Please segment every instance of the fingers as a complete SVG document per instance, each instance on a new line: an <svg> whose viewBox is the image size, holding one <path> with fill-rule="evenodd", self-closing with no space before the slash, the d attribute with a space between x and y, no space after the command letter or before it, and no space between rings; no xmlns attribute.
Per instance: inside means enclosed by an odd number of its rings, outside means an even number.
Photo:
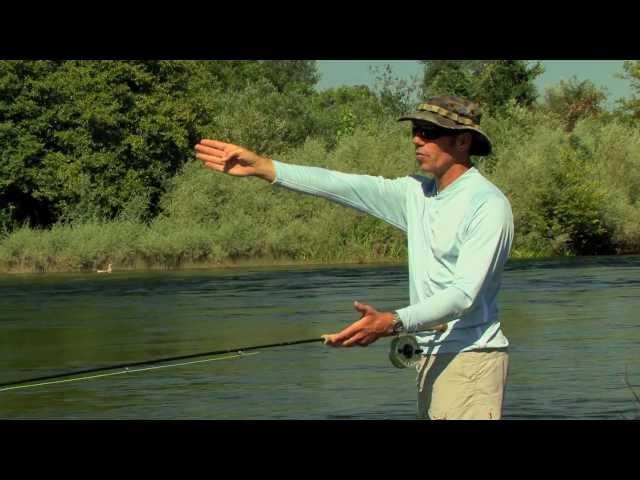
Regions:
<svg viewBox="0 0 640 480"><path fill-rule="evenodd" d="M214 140L204 139L194 146L199 159L198 155L206 155L210 157L220 158L226 161L233 157L240 156L244 150L242 147L235 145Z"/></svg>
<svg viewBox="0 0 640 480"><path fill-rule="evenodd" d="M203 162L205 167L220 172L224 172L226 163L226 161L218 157L213 156L200 153L196 153L196 158Z"/></svg>
<svg viewBox="0 0 640 480"><path fill-rule="evenodd" d="M340 340L336 340L336 338L338 334L326 334L321 336L324 342L324 345L335 347L343 346L342 345Z"/></svg>
<svg viewBox="0 0 640 480"><path fill-rule="evenodd" d="M218 172L226 173L227 169L225 165L223 164L221 165L217 163L211 162L203 162L204 167Z"/></svg>
<svg viewBox="0 0 640 480"><path fill-rule="evenodd" d="M204 146L211 147L215 149L224 151L237 146L232 144L215 140L209 139L202 139L199 144Z"/></svg>
<svg viewBox="0 0 640 480"><path fill-rule="evenodd" d="M353 301L353 305L356 310L361 314L361 318L367 315L376 311L374 308L369 305L357 301Z"/></svg>
<svg viewBox="0 0 640 480"><path fill-rule="evenodd" d="M235 164L235 160L241 159L246 152L242 147L213 140L209 140L205 139L195 146L196 154L196 158L202 162L205 167L219 172L228 173Z"/></svg>
<svg viewBox="0 0 640 480"><path fill-rule="evenodd" d="M376 340L365 332L359 331L346 337L342 335L342 331L340 334L322 335L323 340L325 345L336 347L347 347L360 346L365 347Z"/></svg>
<svg viewBox="0 0 640 480"><path fill-rule="evenodd" d="M196 158L204 162L208 162L220 164L224 164L226 160L225 159L224 157L220 156L212 155L204 153L196 153Z"/></svg>
<svg viewBox="0 0 640 480"><path fill-rule="evenodd" d="M358 334L361 330L361 326L358 323L360 322L355 322L340 332L331 336L331 340L332 344L338 345L342 345L344 341L348 340L354 335Z"/></svg>
<svg viewBox="0 0 640 480"><path fill-rule="evenodd" d="M229 160L233 159L241 155L243 149L231 144L227 144L213 140L203 140L195 146L196 154L196 158L203 162L204 166L210 169L221 172L225 172L229 169L228 164Z"/></svg>
<svg viewBox="0 0 640 480"><path fill-rule="evenodd" d="M228 150L213 147L204 145L201 143L195 145L195 149L197 154L202 154L218 158L222 158L226 156Z"/></svg>
<svg viewBox="0 0 640 480"><path fill-rule="evenodd" d="M225 162L233 158L240 156L243 150L242 148L236 148L227 154L223 157L223 161L225 161Z"/></svg>
<svg viewBox="0 0 640 480"><path fill-rule="evenodd" d="M326 334L321 336L323 340L325 345L333 347L338 347L342 345L340 343L335 341L335 338L336 334Z"/></svg>
<svg viewBox="0 0 640 480"><path fill-rule="evenodd" d="M372 342L368 341L368 336L365 332L361 332L354 335L350 338L342 342L342 346L345 347L362 346L366 346Z"/></svg>
<svg viewBox="0 0 640 480"><path fill-rule="evenodd" d="M378 312L369 305L354 300L353 307L361 313L361 319L353 323L340 332L335 334L327 335L322 336L325 345L336 346L350 347L358 345L361 346L366 346L376 340L377 336L371 332L369 326L373 317L363 318Z"/></svg>

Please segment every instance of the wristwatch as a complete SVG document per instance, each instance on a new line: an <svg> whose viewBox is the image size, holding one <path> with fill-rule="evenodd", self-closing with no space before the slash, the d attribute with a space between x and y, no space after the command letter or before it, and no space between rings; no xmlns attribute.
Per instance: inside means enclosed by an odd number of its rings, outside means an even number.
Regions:
<svg viewBox="0 0 640 480"><path fill-rule="evenodd" d="M392 334L394 335L398 335L405 332L405 327L400 317L397 312L394 312L393 322L392 327Z"/></svg>

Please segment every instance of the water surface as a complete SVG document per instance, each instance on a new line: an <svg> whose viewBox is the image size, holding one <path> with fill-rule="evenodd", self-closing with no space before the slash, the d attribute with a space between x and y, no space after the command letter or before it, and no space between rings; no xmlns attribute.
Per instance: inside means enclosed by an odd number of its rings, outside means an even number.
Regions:
<svg viewBox="0 0 640 480"><path fill-rule="evenodd" d="M80 369L244 346L299 340L338 331L359 317L351 305L354 298L384 310L404 306L409 298L406 266L320 267L198 270L171 272L117 272L108 275L78 274L13 275L0 277L0 383ZM75 382L0 392L0 419L415 419L415 370L394 368L387 359L389 339L383 339L366 348L334 349L318 343L272 348L255 355ZM639 410L623 380L626 366L632 384L640 385L640 257L596 257L534 261L509 261L500 298L503 328L511 343L510 371L504 415L509 419L637 419Z"/></svg>

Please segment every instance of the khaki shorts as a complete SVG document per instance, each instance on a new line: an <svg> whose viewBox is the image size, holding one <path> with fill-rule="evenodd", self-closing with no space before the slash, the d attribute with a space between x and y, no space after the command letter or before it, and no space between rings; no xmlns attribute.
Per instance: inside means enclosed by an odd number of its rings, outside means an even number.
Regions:
<svg viewBox="0 0 640 480"><path fill-rule="evenodd" d="M452 419L497 420L501 418L508 367L508 354L506 349L496 349L465 352L454 354L441 354L424 356L417 365L418 409L418 417L422 419Z"/></svg>

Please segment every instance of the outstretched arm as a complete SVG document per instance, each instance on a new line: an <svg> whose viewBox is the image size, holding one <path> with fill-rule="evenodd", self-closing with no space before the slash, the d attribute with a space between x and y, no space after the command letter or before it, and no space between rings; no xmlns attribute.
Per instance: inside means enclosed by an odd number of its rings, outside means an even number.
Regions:
<svg viewBox="0 0 640 480"><path fill-rule="evenodd" d="M255 176L289 189L325 198L341 204L375 216L403 230L407 229L406 210L406 192L409 187L409 178L390 179L365 175L349 174L316 167L293 165L265 158L245 148L233 144L206 139L196 145L196 157L203 162L204 166L213 170L235 176Z"/></svg>

